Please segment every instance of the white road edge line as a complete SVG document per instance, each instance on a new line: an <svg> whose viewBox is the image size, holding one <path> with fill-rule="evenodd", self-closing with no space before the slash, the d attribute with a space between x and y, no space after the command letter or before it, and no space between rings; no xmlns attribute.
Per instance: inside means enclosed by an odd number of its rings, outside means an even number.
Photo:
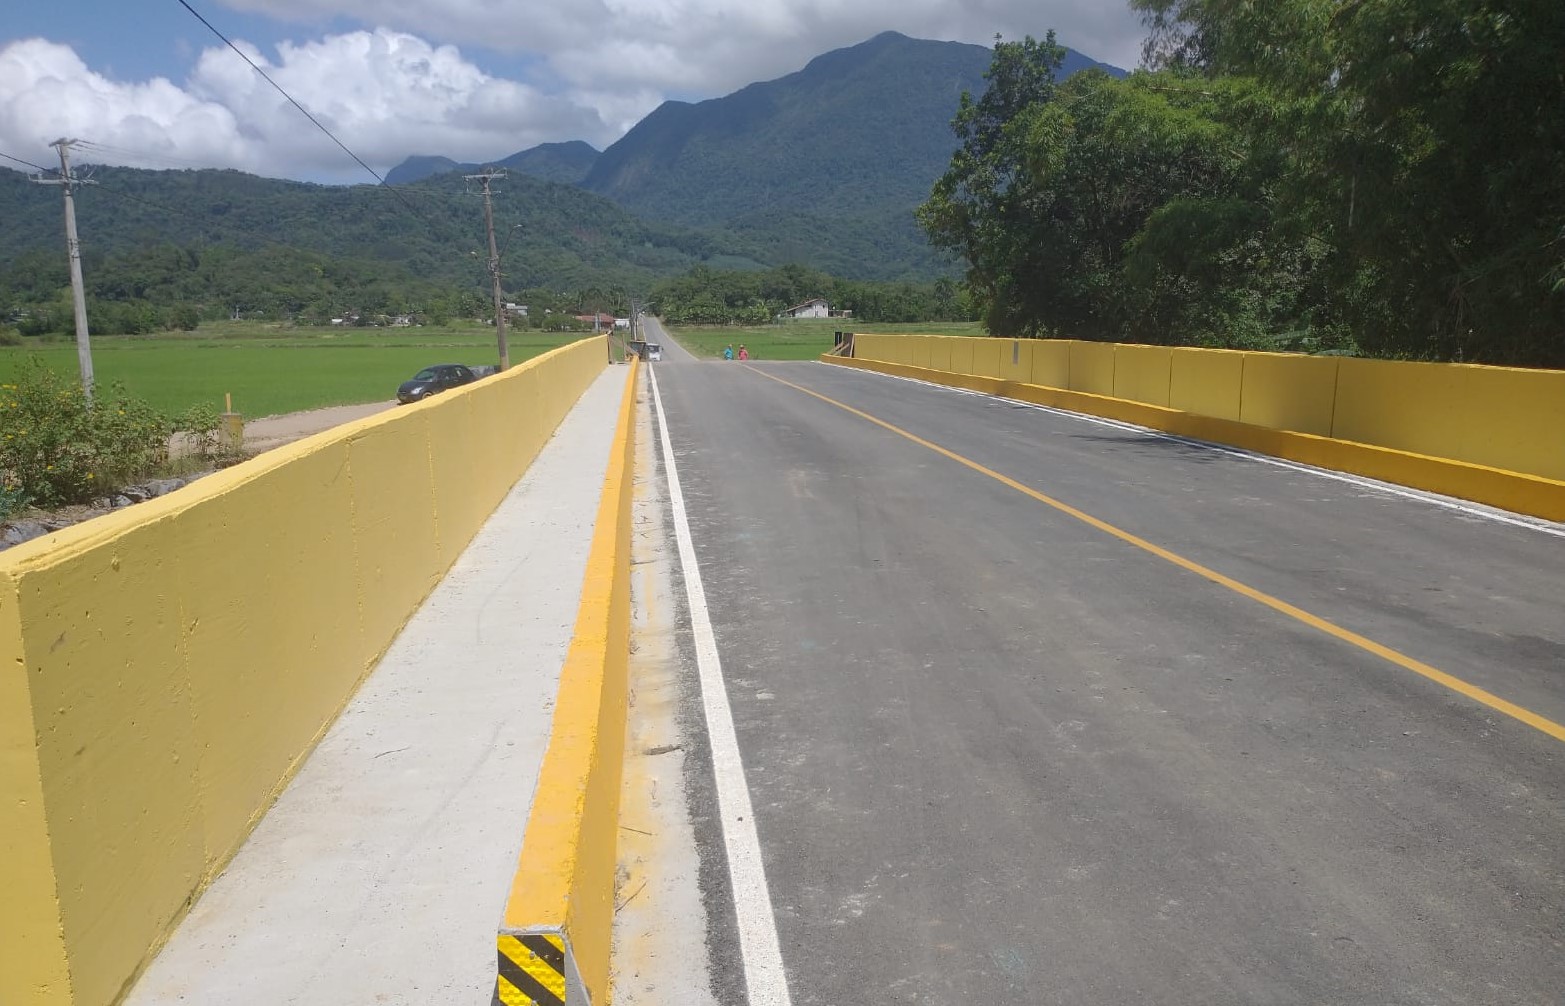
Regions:
<svg viewBox="0 0 1565 1006"><path fill-rule="evenodd" d="M1565 539L1565 526L1540 519L1531 519L1444 496L1363 477L1293 462L1252 451L1166 433L1137 425L963 388L956 388L925 380L871 371L854 371L919 385L941 391L997 401L1069 419L1204 449L1212 452L1310 475L1416 501L1479 518Z"/></svg>
<svg viewBox="0 0 1565 1006"><path fill-rule="evenodd" d="M728 863L750 1006L790 1006L791 1002L756 825L718 651L697 560L655 367L648 368L657 418L679 554L691 620L705 717L709 736L723 836Z"/></svg>

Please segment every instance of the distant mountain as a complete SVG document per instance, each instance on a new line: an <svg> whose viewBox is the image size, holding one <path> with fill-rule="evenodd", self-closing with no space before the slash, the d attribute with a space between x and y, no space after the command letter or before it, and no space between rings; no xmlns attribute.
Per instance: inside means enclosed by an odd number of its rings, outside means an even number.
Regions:
<svg viewBox="0 0 1565 1006"><path fill-rule="evenodd" d="M388 172L385 177L387 183L393 185L406 185L439 174L461 170L470 172L477 169L477 165L462 164L444 156L412 155Z"/></svg>
<svg viewBox="0 0 1565 1006"><path fill-rule="evenodd" d="M956 267L929 246L913 220L913 211L947 167L957 142L949 127L963 92L982 93L993 52L985 46L914 39L889 31L866 42L819 56L799 72L700 103L665 102L600 155L584 144L546 145L499 162L522 172L576 183L641 216L677 226L711 231L747 257L769 263L802 262L851 279L925 279L954 272ZM440 158L412 157L387 177L392 181L475 167ZM1067 49L1061 75L1094 68L1122 78L1126 72ZM555 175L543 168L564 162Z"/></svg>
<svg viewBox="0 0 1565 1006"><path fill-rule="evenodd" d="M471 174L486 166L499 167L542 180L564 184L577 184L585 178L599 156L597 149L582 141L543 144L520 152L488 165L459 163L443 156L412 155L386 174L387 184L398 185L409 184L439 174L458 171Z"/></svg>
<svg viewBox="0 0 1565 1006"><path fill-rule="evenodd" d="M914 39L890 31L857 46L825 53L796 73L697 104L667 101L599 157L582 185L639 213L690 226L708 226L779 209L825 220L908 212L925 198L948 163L956 143L949 126L963 92L982 93L993 50L981 46ZM1124 72L1067 49L1065 76L1093 66L1123 77Z"/></svg>

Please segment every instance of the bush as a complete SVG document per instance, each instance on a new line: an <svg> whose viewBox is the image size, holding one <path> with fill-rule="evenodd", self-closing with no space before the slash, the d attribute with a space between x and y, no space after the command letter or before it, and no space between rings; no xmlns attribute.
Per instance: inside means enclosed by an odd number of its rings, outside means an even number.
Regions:
<svg viewBox="0 0 1565 1006"><path fill-rule="evenodd" d="M17 347L24 344L24 339L20 332L15 329L0 324L0 347Z"/></svg>
<svg viewBox="0 0 1565 1006"><path fill-rule="evenodd" d="M0 385L0 487L24 494L31 503L44 507L86 502L112 492L165 463L172 423L147 404L128 396L118 383L97 388L96 402L90 404L77 381L53 371L35 356L24 365L14 384Z"/></svg>
<svg viewBox="0 0 1565 1006"><path fill-rule="evenodd" d="M172 427L174 432L183 436L188 455L209 463L216 462L231 462L239 459L240 455L236 445L228 443L222 433L223 421L222 415L213 405L199 404L192 407L173 421Z"/></svg>

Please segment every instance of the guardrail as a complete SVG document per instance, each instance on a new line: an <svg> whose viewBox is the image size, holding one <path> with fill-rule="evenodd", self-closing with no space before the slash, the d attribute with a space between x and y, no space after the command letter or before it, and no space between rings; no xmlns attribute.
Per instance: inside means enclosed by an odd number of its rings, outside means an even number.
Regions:
<svg viewBox="0 0 1565 1006"><path fill-rule="evenodd" d="M899 368L905 374L1146 425L1154 429L1230 444L1560 521L1565 515L1565 371L1553 371L1071 341L859 334L854 361L824 360L869 369Z"/></svg>

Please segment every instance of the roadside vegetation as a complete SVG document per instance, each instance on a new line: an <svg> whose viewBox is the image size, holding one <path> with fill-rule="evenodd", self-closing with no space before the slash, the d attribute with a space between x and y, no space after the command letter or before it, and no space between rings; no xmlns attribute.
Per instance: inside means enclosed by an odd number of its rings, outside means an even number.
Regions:
<svg viewBox="0 0 1565 1006"><path fill-rule="evenodd" d="M763 325L775 320L787 309L816 298L825 299L834 313L850 312L853 324L956 322L975 320L977 314L959 284L949 278L926 283L848 281L799 264L761 271L729 271L700 267L654 287L649 301L652 312L674 325Z"/></svg>
<svg viewBox="0 0 1565 1006"><path fill-rule="evenodd" d="M883 334L934 334L960 336L980 336L986 334L977 322L859 325L852 319L829 319L825 320L803 320L755 326L671 326L671 332L687 350L697 355L719 357L727 345L745 346L755 360L795 360L814 359L833 348L836 331L870 331Z"/></svg>
<svg viewBox="0 0 1565 1006"><path fill-rule="evenodd" d="M98 384L94 401L89 402L79 381L48 366L35 356L22 362L0 385L0 520L30 507L55 508L109 497L135 480L164 476L195 467L211 467L233 455L220 443L218 410L209 406L194 406L177 415L168 414L129 394L118 381ZM181 436L184 448L178 460L171 458L170 440Z"/></svg>

